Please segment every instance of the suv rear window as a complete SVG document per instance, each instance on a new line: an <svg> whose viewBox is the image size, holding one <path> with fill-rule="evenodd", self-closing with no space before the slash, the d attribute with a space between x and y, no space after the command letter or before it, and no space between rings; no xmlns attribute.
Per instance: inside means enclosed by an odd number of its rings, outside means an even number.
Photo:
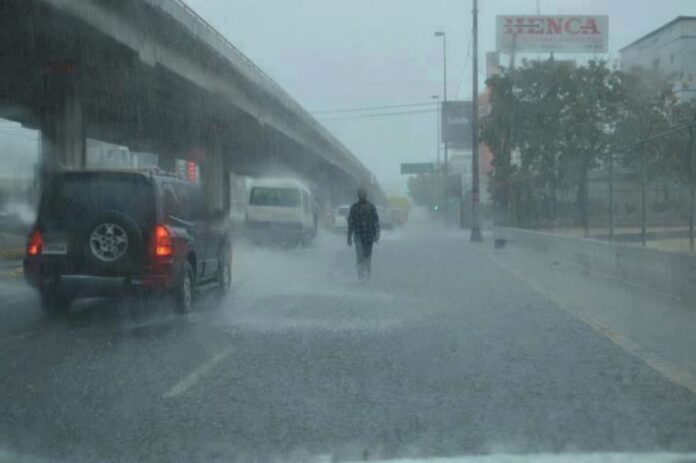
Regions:
<svg viewBox="0 0 696 463"><path fill-rule="evenodd" d="M250 199L250 205L255 206L297 207L300 205L300 197L299 190L291 188L254 187L251 192Z"/></svg>
<svg viewBox="0 0 696 463"><path fill-rule="evenodd" d="M42 221L51 224L81 222L86 220L98 213L106 211L116 211L127 215L138 224L149 224L153 222L155 217L153 200L154 196L151 184L139 176L132 175L106 174L91 174L66 175L59 178L42 207Z"/></svg>

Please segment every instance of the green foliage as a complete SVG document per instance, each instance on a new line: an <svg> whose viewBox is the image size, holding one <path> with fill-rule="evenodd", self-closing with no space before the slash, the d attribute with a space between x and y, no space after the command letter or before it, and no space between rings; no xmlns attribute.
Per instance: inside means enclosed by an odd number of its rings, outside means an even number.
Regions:
<svg viewBox="0 0 696 463"><path fill-rule="evenodd" d="M676 125L695 121L696 105L677 101L671 83L659 74L643 71L626 73L611 69L603 62L589 62L586 66L575 67L572 63L558 62L552 58L546 61L525 62L520 68L508 70L488 80L492 111L482 120L481 137L494 153L494 172L491 177L491 194L500 209L508 211L508 219L517 225L556 221L559 189L573 191L577 225L588 226L588 174L590 170L607 162L610 156L623 166L678 177L689 171L688 156L683 155L688 136L687 131L636 146L636 140L647 138Z"/></svg>
<svg viewBox="0 0 696 463"><path fill-rule="evenodd" d="M411 197L415 203L434 211L438 210L443 197L442 181L440 175L436 174L420 174L408 178L407 188Z"/></svg>

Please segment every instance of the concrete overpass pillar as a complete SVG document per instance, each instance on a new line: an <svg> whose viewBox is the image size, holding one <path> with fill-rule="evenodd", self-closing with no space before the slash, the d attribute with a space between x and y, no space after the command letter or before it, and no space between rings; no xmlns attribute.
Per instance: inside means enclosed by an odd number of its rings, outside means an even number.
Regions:
<svg viewBox="0 0 696 463"><path fill-rule="evenodd" d="M86 155L86 140L83 108L80 99L73 94L68 94L54 101L44 114L41 130L41 158L44 171L52 172L61 169L81 169L85 167Z"/></svg>
<svg viewBox="0 0 696 463"><path fill-rule="evenodd" d="M212 212L216 210L222 210L229 213L230 205L230 181L229 168L226 161L224 151L219 143L214 143L214 148L208 151L201 165L201 180L205 196L208 212Z"/></svg>

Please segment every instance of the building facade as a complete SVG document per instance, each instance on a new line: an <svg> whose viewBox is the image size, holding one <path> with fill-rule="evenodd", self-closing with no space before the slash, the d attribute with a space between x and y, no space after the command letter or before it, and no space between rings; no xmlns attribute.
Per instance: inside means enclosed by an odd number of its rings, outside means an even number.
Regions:
<svg viewBox="0 0 696 463"><path fill-rule="evenodd" d="M620 66L623 71L629 71L633 69L642 69L659 71L673 80L675 93L679 98L688 99L696 97L696 17L681 16L642 37L620 50Z"/></svg>

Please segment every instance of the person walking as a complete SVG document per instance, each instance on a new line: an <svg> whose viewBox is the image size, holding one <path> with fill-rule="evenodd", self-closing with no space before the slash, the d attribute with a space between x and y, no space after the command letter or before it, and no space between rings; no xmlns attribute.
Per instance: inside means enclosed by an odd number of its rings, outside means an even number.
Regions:
<svg viewBox="0 0 696 463"><path fill-rule="evenodd" d="M373 244L379 241L380 235L380 224L376 206L367 200L367 192L365 188L359 188L357 192L358 201L351 206L348 217L348 229L347 242L350 247L354 242L355 244L358 277L360 281L364 281L369 278L371 271L371 260Z"/></svg>

